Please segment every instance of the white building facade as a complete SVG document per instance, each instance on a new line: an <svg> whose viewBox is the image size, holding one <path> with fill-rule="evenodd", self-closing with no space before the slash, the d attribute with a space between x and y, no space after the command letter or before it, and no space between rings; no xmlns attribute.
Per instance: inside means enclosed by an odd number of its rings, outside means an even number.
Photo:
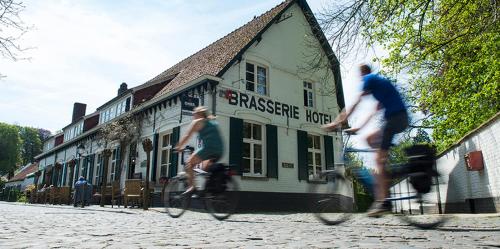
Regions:
<svg viewBox="0 0 500 249"><path fill-rule="evenodd" d="M172 149L189 128L192 118L189 109L197 105L207 106L217 118L224 141L225 153L220 162L231 164L235 169L242 193L242 209L283 210L304 209L307 204L307 188L309 184L321 184L311 180L321 171L333 168L335 163L341 161L340 155L342 143L341 138L324 132L319 126L333 121L344 106L339 64L305 1L291 0L284 2L224 37L170 68L144 84L148 86L161 85L153 95L132 93L132 97L124 95L100 110L99 124L87 131L83 124L83 134L76 138L77 142L54 153L47 153L40 157L40 168L44 169L60 160L63 164L76 157L80 160L73 175L83 175L94 184L101 183L103 159L102 151L105 147L113 150L108 165L107 182L120 181L122 186L125 179L137 177L145 179L147 156L140 144L145 139L150 139L153 143L150 178L155 184L155 191L161 191L160 177L174 177L183 169L179 157ZM106 111L120 109L121 103L126 103L127 98L132 105L124 112L141 116L140 130L136 140L122 148L112 141L104 141L93 133L105 122L111 121ZM314 70L303 70L311 64L304 55L312 53L318 55L325 63L326 67ZM352 189L340 194L352 203ZM202 146L196 137L188 143L196 148ZM86 148L83 155L77 155L77 146Z"/></svg>

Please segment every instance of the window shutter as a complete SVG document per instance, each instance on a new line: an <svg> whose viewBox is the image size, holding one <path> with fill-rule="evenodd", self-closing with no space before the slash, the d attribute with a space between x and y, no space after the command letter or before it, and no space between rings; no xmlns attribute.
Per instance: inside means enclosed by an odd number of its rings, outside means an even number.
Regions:
<svg viewBox="0 0 500 249"><path fill-rule="evenodd" d="M178 159L179 155L178 153L174 153L172 149L172 153L170 153L170 164L169 171L168 173L169 177L174 177L177 175L178 163ZM172 146L176 146L179 141L180 135L180 127L175 127L171 136L171 144Z"/></svg>
<svg viewBox="0 0 500 249"><path fill-rule="evenodd" d="M303 94L304 106L306 106L307 108L308 104L308 96L307 96L308 94L306 89L303 90Z"/></svg>
<svg viewBox="0 0 500 249"><path fill-rule="evenodd" d="M88 167L88 156L87 156L83 158L82 171L82 176L86 178Z"/></svg>
<svg viewBox="0 0 500 249"><path fill-rule="evenodd" d="M81 159L80 157L77 161L76 165L74 166L73 179L72 178L73 182L72 183L68 183L73 185L77 180L79 176L79 174L78 176L81 160Z"/></svg>
<svg viewBox="0 0 500 249"><path fill-rule="evenodd" d="M95 159L95 155L93 154L91 154L89 160L90 158L89 162L90 160L89 167L89 171L87 177L87 181L91 184L92 184L93 176L94 163Z"/></svg>
<svg viewBox="0 0 500 249"><path fill-rule="evenodd" d="M298 160L298 175L299 181L302 180L308 180L308 173L307 156L308 152L307 141L307 132L299 130L297 130L297 144L298 152L297 150Z"/></svg>
<svg viewBox="0 0 500 249"><path fill-rule="evenodd" d="M151 180L152 181L156 181L157 162L158 152L158 146L159 134L157 133L155 133L153 139L153 146L152 161Z"/></svg>
<svg viewBox="0 0 500 249"><path fill-rule="evenodd" d="M65 162L62 167L62 177L61 182L62 180L62 185L60 186L65 186L66 182L66 172L67 168L66 170L67 165Z"/></svg>
<svg viewBox="0 0 500 249"><path fill-rule="evenodd" d="M324 140L325 158L326 168L327 170L332 169L334 168L334 164L333 139L331 136L324 136Z"/></svg>
<svg viewBox="0 0 500 249"><path fill-rule="evenodd" d="M267 164L267 177L270 178L278 178L278 146L277 131L277 127L273 125L266 125L266 148L267 154L266 152Z"/></svg>
<svg viewBox="0 0 500 249"><path fill-rule="evenodd" d="M114 180L116 181L120 179L121 171L121 146L118 146L117 149L116 161L115 170L115 178Z"/></svg>
<svg viewBox="0 0 500 249"><path fill-rule="evenodd" d="M100 170L97 184L100 186L101 185L102 185L103 178L104 172L104 162L103 158L104 160L104 155L102 154L99 161L100 166Z"/></svg>
<svg viewBox="0 0 500 249"><path fill-rule="evenodd" d="M131 98L130 97L126 99L126 103L125 110L126 112L130 110L130 106Z"/></svg>
<svg viewBox="0 0 500 249"><path fill-rule="evenodd" d="M242 174L242 162L243 128L243 120L241 119L230 117L230 131L229 154L229 164L235 169L238 174Z"/></svg>
<svg viewBox="0 0 500 249"><path fill-rule="evenodd" d="M41 183L44 184L45 184L45 178L46 170L44 169L41 174L42 180L41 178Z"/></svg>

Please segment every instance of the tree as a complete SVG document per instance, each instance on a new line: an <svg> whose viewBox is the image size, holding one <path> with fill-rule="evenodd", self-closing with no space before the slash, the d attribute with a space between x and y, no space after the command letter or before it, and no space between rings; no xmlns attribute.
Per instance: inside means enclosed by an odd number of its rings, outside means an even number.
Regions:
<svg viewBox="0 0 500 249"><path fill-rule="evenodd" d="M21 147L21 159L23 166L34 161L34 157L42 152L42 143L40 138L40 134L38 129L29 127L18 127L20 136L22 142Z"/></svg>
<svg viewBox="0 0 500 249"><path fill-rule="evenodd" d="M444 149L480 124L500 111L499 87L500 77L500 33L499 2L488 0L388 0L355 0L337 2L320 14L318 19L335 51L341 58L353 51L374 46L380 46L390 53L386 57L379 58L390 77L405 74L409 76L409 91L417 106L427 116L423 121L423 126L433 128L433 137L440 149Z"/></svg>
<svg viewBox="0 0 500 249"><path fill-rule="evenodd" d="M24 24L20 17L20 13L25 9L25 7L22 2L13 0L0 0L0 55L5 58L15 61L23 59L19 54L25 50L25 48L20 47L19 42L20 38L29 30L29 27ZM1 71L0 73L0 79L2 76Z"/></svg>
<svg viewBox="0 0 500 249"><path fill-rule="evenodd" d="M3 175L7 173L13 173L17 166L20 161L20 149L21 141L18 130L16 126L3 123L0 123L0 175Z"/></svg>
<svg viewBox="0 0 500 249"><path fill-rule="evenodd" d="M139 138L141 129L141 121L139 116L134 114L130 114L130 113L114 121L107 124L100 129L99 133L104 143L105 148L112 142L118 142L121 150L119 164L116 170L119 174L122 172L124 157L125 159L125 150L127 146L133 141ZM118 175L116 177L120 176Z"/></svg>
<svg viewBox="0 0 500 249"><path fill-rule="evenodd" d="M50 131L42 128L38 128L38 134L41 141L43 142L47 139L52 135Z"/></svg>
<svg viewBox="0 0 500 249"><path fill-rule="evenodd" d="M431 144L432 142L430 138L428 133L423 129L418 129L413 136L411 133L404 133L402 138L397 145L392 148L389 152L389 156L388 160L390 165L397 164L407 163L407 158L405 153L405 149L413 145L418 144Z"/></svg>
<svg viewBox="0 0 500 249"><path fill-rule="evenodd" d="M369 189L366 189L360 179L353 176L363 174L362 172L368 173L369 172L373 174L373 169L367 169L363 162L358 153L352 152L348 152L345 156L345 165L346 177L352 181L353 185L353 192L356 205L356 211L363 212L367 210L370 206L373 201L373 197ZM346 148L353 148L352 143L348 143Z"/></svg>

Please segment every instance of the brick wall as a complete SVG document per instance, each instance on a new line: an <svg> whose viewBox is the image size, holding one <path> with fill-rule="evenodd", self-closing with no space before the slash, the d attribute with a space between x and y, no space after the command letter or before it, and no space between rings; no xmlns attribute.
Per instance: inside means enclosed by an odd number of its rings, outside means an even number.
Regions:
<svg viewBox="0 0 500 249"><path fill-rule="evenodd" d="M440 185L440 191L441 201L444 207L444 211L449 213L464 212L475 212L479 213L484 212L500 212L500 125L499 114L465 137L458 143L440 155L437 161L437 168L444 174L443 181ZM467 171L465 162L464 155L470 152L481 150L484 162L484 169L480 171Z"/></svg>

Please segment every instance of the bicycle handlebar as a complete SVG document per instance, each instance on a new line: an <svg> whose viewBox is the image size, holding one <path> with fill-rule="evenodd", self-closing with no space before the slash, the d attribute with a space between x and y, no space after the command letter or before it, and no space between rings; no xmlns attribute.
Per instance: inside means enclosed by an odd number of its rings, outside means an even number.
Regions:
<svg viewBox="0 0 500 249"><path fill-rule="evenodd" d="M191 146L187 145L189 146L187 146L182 150L185 151L191 151L191 152L195 150L195 148Z"/></svg>

